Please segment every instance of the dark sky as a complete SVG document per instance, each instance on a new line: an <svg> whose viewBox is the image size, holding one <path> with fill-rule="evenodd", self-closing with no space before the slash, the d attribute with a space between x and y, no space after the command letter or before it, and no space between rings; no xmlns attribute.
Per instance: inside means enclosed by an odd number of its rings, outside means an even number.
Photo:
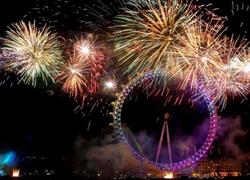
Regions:
<svg viewBox="0 0 250 180"><path fill-rule="evenodd" d="M59 152L63 154L69 154L73 153L74 141L78 135L91 136L100 136L102 127L110 121L110 117L102 117L97 111L92 113L91 117L81 118L81 113L76 114L73 111L78 104L66 94L61 93L58 86L41 87L41 85L36 88L26 85L14 85L10 88L10 82L7 82L4 86L0 86L0 107L1 113L0 150L5 151L9 149L17 150L25 154L36 154L55 155ZM85 10L84 1L68 0L68 5L64 3L60 9L56 8L59 3L55 5L59 1L47 0L41 0L37 1L33 0L16 1L8 0L1 6L0 13L0 26L1 28L0 35L3 36L6 29L11 23L19 21L25 16L24 20L29 20L33 21L35 18L37 23L41 23L42 17L47 17L52 20L56 20L54 29L62 33L67 30L72 32L86 30L81 20L88 19L85 15ZM249 38L250 36L250 27L248 24L250 12L246 10L249 2L242 5L243 0L237 1L233 6L231 0L217 0L212 7L220 7L221 10L215 11L219 14L228 17L226 24L229 27L227 32L230 36L232 33L244 35ZM249 127L248 117L248 112L250 108L249 103L241 104L235 104L233 101L229 103L227 110L220 114L225 117L230 114L235 117L239 114L243 116L243 120L244 127ZM90 134L86 135L86 129L90 119L94 119L91 125ZM51 11L41 10L41 14L36 8L45 6L48 5ZM96 7L95 3L88 1L89 7ZM206 4L210 2L209 0L202 1ZM54 95L51 95L49 90L53 90ZM72 13L79 10L79 14ZM82 110L87 112L89 108ZM58 9L59 14L55 15ZM49 21L49 25L54 24ZM66 19L63 15L67 15ZM108 0L105 3L110 3Z"/></svg>
<svg viewBox="0 0 250 180"><path fill-rule="evenodd" d="M5 84L0 87L1 101L0 110L1 108L1 117L0 146L0 151L5 152L11 149L17 150L24 155L49 155L53 156L58 155L68 155L74 153L74 143L78 134L88 138L99 137L101 133L101 129L111 118L110 116L104 117L100 113L100 108L96 113L94 109L92 116L88 116L91 105L87 105L77 113L72 111L80 104L76 102L66 94L62 93L60 90L61 85L56 85L50 84L49 88L42 83L35 88L21 83L18 85L15 77L11 76ZM1 36L3 36L4 32L11 23L22 20L25 15L30 12L32 13L27 19L32 21L35 20L38 24L36 9L33 13L32 8L38 5L35 0L27 0L23 1L6 1L5 5L1 7L1 18L0 22L1 30ZM52 4L57 1L41 1L42 4ZM90 130L88 133L87 130L89 119L91 122ZM7 79L2 72L1 76L1 80ZM50 17L45 11L44 15ZM77 25L71 29L76 30ZM81 116L86 112L85 118ZM69 11L62 10L66 13ZM64 21L67 23L68 19Z"/></svg>
<svg viewBox="0 0 250 180"><path fill-rule="evenodd" d="M1 20L0 24L1 28L1 35L2 35L6 28L5 27L10 25L12 23L20 20L21 18L22 20L23 15L27 13L30 9L30 8L34 6L35 2L34 0L26 0L22 1L5 1L4 5L1 6L1 13L0 11L1 16Z"/></svg>

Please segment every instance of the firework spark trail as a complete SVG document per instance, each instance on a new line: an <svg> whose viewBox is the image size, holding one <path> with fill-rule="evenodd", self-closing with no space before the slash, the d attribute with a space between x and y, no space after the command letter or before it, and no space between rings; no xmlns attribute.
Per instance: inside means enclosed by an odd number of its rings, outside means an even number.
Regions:
<svg viewBox="0 0 250 180"><path fill-rule="evenodd" d="M212 20L208 23L204 23L203 21L197 21L196 28L189 28L185 29L188 36L181 39L183 46L177 48L180 58L178 65L173 71L173 76L177 76L183 80L183 82L179 88L184 89L190 84L194 91L197 100L201 98L205 93L196 90L200 87L204 90L206 94L212 97L214 103L219 103L224 108L226 104L228 95L233 96L241 96L246 97L249 91L249 82L246 77L246 68L249 67L249 63L246 57L249 53L246 51L248 44L245 39L240 40L239 36L235 41L234 37L228 38L226 37L222 38L221 35L227 29L223 29L224 22L220 20ZM245 80L242 80L244 76Z"/></svg>
<svg viewBox="0 0 250 180"><path fill-rule="evenodd" d="M104 55L102 51L103 51L103 46L102 44L100 45L96 43L98 36L94 36L90 34L85 38L81 36L80 38L76 38L75 43L74 49L76 50L77 54L77 55L81 60L81 61L86 63L89 67L88 66L89 70L88 81L89 81L88 86L88 90L90 94L92 94L96 93L99 89L99 83L97 82L97 78L101 76L101 74L105 74L106 72L104 68L105 63L104 62Z"/></svg>
<svg viewBox="0 0 250 180"><path fill-rule="evenodd" d="M22 20L21 22L13 24L13 27L6 31L7 37L3 38L4 48L10 53L16 56L18 58L7 58L4 67L9 71L17 70L17 74L21 77L21 81L23 81L26 83L30 83L35 87L37 80L37 78L42 77L43 81L47 83L48 79L53 81L53 77L58 73L58 64L60 63L61 57L60 43L56 34L50 32L49 29L44 26L42 29L38 29L35 24L30 22L26 25Z"/></svg>
<svg viewBox="0 0 250 180"><path fill-rule="evenodd" d="M99 0L94 6L84 5L95 18L88 20L86 13L83 21L78 14L81 8L84 13L85 11L82 5L76 6L65 1L52 2L53 6L38 6L36 11L54 11L53 16L49 23L57 25L63 15L63 7L70 7L73 11L69 14L65 14L65 18L70 15L75 17L82 27L84 22L89 22L85 26L99 27L106 31L113 30L111 42L114 42L115 55L121 65L116 71L121 71L133 78L137 75L151 71L164 70L169 78L176 77L184 80L177 90L183 90L191 83L196 99L202 98L203 94L196 89L200 86L204 89L206 94L214 98L213 102L225 106L228 96L241 96L246 97L250 90L249 84L250 72L249 48L247 43L239 38L222 38L222 34L226 31L223 20L231 17L220 17L215 14L216 9L212 3L205 5L186 4L181 0L144 0L130 0L126 2L120 0L116 1L122 9L111 3L105 4ZM39 76L46 82L54 77L59 81L63 82L63 90L75 98L82 96L82 102L86 101L101 88L98 81L104 71L103 61L104 57L103 52L96 44L97 37L91 36L86 38L80 37L72 40L73 50L69 51L70 59L61 64L61 57L60 43L56 34L51 33L48 28L37 29L35 23L26 24L21 22L13 25L7 33L7 37L3 39L6 51L9 55L1 55L2 65L6 70L14 72L21 77L20 80L35 86ZM250 9L247 3L236 3L232 0L232 15L236 16L238 12L246 12ZM159 79L155 78L145 83L145 89L158 86ZM104 27L114 23L111 19L115 14L119 14L115 19L115 25L108 30ZM165 82L162 92L156 91L156 95L160 92L163 96L166 86ZM243 21L238 23L240 28L244 28L245 24ZM41 15L43 21L50 21ZM173 98L167 97L166 103ZM59 76L57 70L62 67ZM181 97L175 103L180 104ZM66 26L65 21L61 26ZM155 92L149 92L149 96ZM209 22L205 24L204 19Z"/></svg>
<svg viewBox="0 0 250 180"><path fill-rule="evenodd" d="M85 101L88 96L96 93L99 89L99 82L97 81L101 74L106 72L103 68L104 64L103 59L104 61L104 55L101 51L101 46L96 45L97 36L89 35L86 38L82 36L74 38L76 39L70 41L73 42L73 53L71 49L68 51L70 59L68 61L67 59L62 67L59 75L55 77L56 80L63 83L62 88L63 92L69 93L70 96L75 98L82 97L82 108Z"/></svg>
<svg viewBox="0 0 250 180"><path fill-rule="evenodd" d="M225 37L221 42L223 44L218 49L220 53L219 55L215 57L217 62L221 62L220 66L224 69L216 72L216 76L213 78L207 78L203 83L206 88L206 93L212 95L214 100L214 103L218 102L224 108L226 104L228 96L234 97L237 96L242 96L246 99L246 96L249 92L249 78L246 77L249 76L249 60L247 57L249 56L247 51L248 49L248 44L245 39L241 39L241 41L239 36L235 41L233 36L230 38Z"/></svg>
<svg viewBox="0 0 250 180"><path fill-rule="evenodd" d="M182 85L181 83L180 89L185 89L188 84L191 83L191 87L197 88L197 86L201 81L205 81L209 78L216 78L216 72L220 72L223 68L218 64L222 62L216 62L214 57L218 56L222 52L218 52L218 48L221 46L220 41L220 37L223 31L223 21L211 20L211 22L207 23L200 21L198 21L194 28L185 28L186 34L188 34L187 38L185 37L181 39L183 46L176 48L180 56L180 59L178 64L173 71L173 76L180 77L183 81ZM211 26L212 22L215 25Z"/></svg>
<svg viewBox="0 0 250 180"><path fill-rule="evenodd" d="M122 57L118 60L123 65L128 67L125 73L129 72L130 77L135 77L136 75L150 71L164 70L170 78L174 76L183 80L178 89L184 89L190 84L194 91L194 96L198 101L204 94L197 89L200 87L204 88L204 93L214 98L213 103L218 103L224 107L228 96L241 96L246 97L249 91L249 76L250 66L248 60L248 48L246 43L238 38L233 43L233 38L222 38L227 28L224 28L224 22L229 17L222 17L215 15L214 11L219 9L214 7L212 12L207 8L213 4L192 6L186 5L181 1L177 1L164 3L160 0L148 1L137 1L131 0L124 9L124 15L119 15L116 19L116 25L111 28L113 31L113 39L116 44L115 51L119 53ZM232 11L248 11L248 6L243 3L236 6L232 3ZM183 19L175 21L171 18L180 12ZM205 22L203 17L199 17L196 15L204 15L204 11L209 22ZM149 88L154 84L152 82L145 87ZM192 12L195 10L202 10L202 12ZM178 24L182 21L182 25ZM239 26L243 26L242 22Z"/></svg>
<svg viewBox="0 0 250 180"><path fill-rule="evenodd" d="M54 78L59 80L57 81L61 81L64 82L62 88L63 91L68 93L75 98L77 98L80 94L80 97L83 93L83 89L88 87L87 83L88 63L84 62L84 64L79 57L77 57L75 53L74 54L70 56L70 58L65 64L62 68L61 71L62 71L59 75L59 77Z"/></svg>
<svg viewBox="0 0 250 180"><path fill-rule="evenodd" d="M195 12L194 14L190 5L185 5L180 1L170 1L164 2L160 0L153 0L140 1L130 0L128 4L132 7L130 8L124 8L125 13L116 18L116 25L111 28L113 31L113 40L115 41L116 45L115 51L120 53L123 55L119 60L121 64L128 65L127 72L130 72L132 77L133 77L139 72L143 73L152 70L156 71L166 66L173 66L177 63L169 56L173 56L176 48L179 44L178 40L180 36L186 36L184 29L184 27L190 27L194 22Z"/></svg>

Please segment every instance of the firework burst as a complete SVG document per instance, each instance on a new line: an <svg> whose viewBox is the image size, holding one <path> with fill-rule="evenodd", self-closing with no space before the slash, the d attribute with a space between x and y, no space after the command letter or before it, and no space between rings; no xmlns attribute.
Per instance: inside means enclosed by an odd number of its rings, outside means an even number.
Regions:
<svg viewBox="0 0 250 180"><path fill-rule="evenodd" d="M167 73L172 73L172 75L182 79L182 84L178 87L181 89L185 89L189 83L196 93L197 99L200 99L204 94L204 92L195 91L201 87L207 95L213 97L213 103L219 103L224 109L227 102L228 96L241 96L246 97L249 91L249 83L248 78L250 70L250 66L248 60L249 52L244 50L248 48L245 40L238 38L235 40L232 38L222 37L222 35L225 30L223 20L216 18L207 23L201 20L196 21L193 25L193 29L188 27L184 28L186 32L187 36L182 36L180 39L182 45L175 48L178 53L179 58L175 67L171 69L166 69Z"/></svg>
<svg viewBox="0 0 250 180"><path fill-rule="evenodd" d="M21 22L13 24L13 28L11 28L6 32L7 36L3 38L4 48L11 54L15 55L17 58L6 58L5 66L6 70L11 71L16 70L18 75L20 75L22 81L26 83L31 83L34 87L36 84L37 78L40 77L47 83L48 78L53 81L53 77L58 73L58 68L57 68L61 58L60 42L56 34L50 32L49 29L44 26L42 29L38 29L35 24L30 23L26 24L22 21Z"/></svg>
<svg viewBox="0 0 250 180"><path fill-rule="evenodd" d="M183 1L173 1L169 0L165 1L157 0L148 0L144 1L130 0L128 4L129 8L124 8L125 13L116 18L116 25L112 27L113 31L113 39L116 45L115 51L121 53L121 58L119 58L120 63L128 66L127 70L133 76L137 74L137 72L145 72L149 70L159 70L166 66L174 66L176 61L172 59L175 52L176 47L180 45L179 37L186 36L184 28L188 27L192 27L195 21L195 14L192 10L191 5L186 5L181 2Z"/></svg>
<svg viewBox="0 0 250 180"><path fill-rule="evenodd" d="M62 90L67 93L71 96L75 98L81 97L84 99L90 94L92 95L99 90L99 84L97 80L100 75L105 72L103 68L104 64L104 55L101 51L103 46L96 44L97 37L90 35L85 39L82 35L80 38L76 37L74 41L72 39L73 45L73 51L69 53L70 58L64 64L61 69L61 71L58 76L54 78L63 83Z"/></svg>
<svg viewBox="0 0 250 180"><path fill-rule="evenodd" d="M85 38L84 36L76 37L75 36L75 40L72 41L74 45L74 48L77 54L76 54L82 61L86 60L90 61L93 65L98 66L102 60L104 59L104 55L102 52L104 48L104 47L102 44L100 45L96 43L98 36L95 36L91 34L90 34Z"/></svg>
<svg viewBox="0 0 250 180"><path fill-rule="evenodd" d="M249 61L249 51L248 44L244 38L240 40L239 36L235 41L233 35L232 38L224 37L221 41L222 46L218 47L220 53L214 58L218 58L215 61L221 66L222 70L216 72L216 76L213 78L209 78L204 82L204 86L206 86L207 92L211 94L214 98L214 103L218 102L224 108L227 102L228 95L234 98L236 96L241 96L246 97L249 92L249 75L250 70Z"/></svg>
<svg viewBox="0 0 250 180"><path fill-rule="evenodd" d="M220 42L220 38L223 31L223 21L219 20L214 20L212 19L208 24L200 20L195 23L193 28L186 27L185 30L187 37L181 37L182 46L177 47L176 50L178 53L179 58L178 62L174 68L170 72L175 76L179 77L184 80L180 88L185 89L188 83L191 83L191 87L195 87L199 86L211 78L215 78L217 75L216 73L221 71L223 67L220 65L222 60L217 58L221 53L219 50L222 45Z"/></svg>
<svg viewBox="0 0 250 180"><path fill-rule="evenodd" d="M82 62L80 58L76 56L76 53L74 53L74 54L70 56L69 60L65 63L61 70L61 73L58 75L60 76L55 78L60 80L58 81L62 81L64 82L62 88L63 91L70 94L70 96L74 96L75 98L79 95L82 95L83 93L83 89L85 88L87 89L88 88L87 81L89 63L87 62Z"/></svg>

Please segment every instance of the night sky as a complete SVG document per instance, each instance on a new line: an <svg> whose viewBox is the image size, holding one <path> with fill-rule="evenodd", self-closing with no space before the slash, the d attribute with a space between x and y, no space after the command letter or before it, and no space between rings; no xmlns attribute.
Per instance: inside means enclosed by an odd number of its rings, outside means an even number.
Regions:
<svg viewBox="0 0 250 180"><path fill-rule="evenodd" d="M12 149L23 155L43 155L47 156L66 155L74 154L74 144L77 137L82 136L88 138L100 137L102 128L112 121L112 117L99 114L99 110L93 111L89 117L88 112L90 108L87 105L84 109L77 113L72 111L80 104L60 91L60 85L55 85L51 84L46 87L41 81L36 88L21 83L17 85L16 77L12 76L4 84L0 86L0 101L1 121L0 142L0 152L5 152ZM38 4L47 5L51 5L51 9L55 8L52 4L58 1L40 0L39 2L34 0L16 1L9 0L2 4L0 12L0 35L4 37L4 32L11 23L19 21L22 19L32 21L36 19L37 24L41 23L41 16L47 16L53 20L58 19L54 24L52 30L56 30L60 33L86 31L89 29L79 20L92 19L85 15L85 10L84 1L68 0L69 6L64 5L59 15L53 16L53 13L46 11L42 11L41 15L37 11L31 8L37 8ZM217 0L213 6L222 9L215 12L220 15L224 15L228 17L226 24L228 27L227 34L231 35L232 33L244 35L249 39L250 33L249 17L250 12L245 10L250 3L243 0L239 0L234 4L234 8L232 11L232 4L231 0ZM224 118L230 116L236 118L239 114L242 118L243 129L247 130L250 126L249 120L250 106L249 100L241 104L241 100L230 100L225 111L218 113ZM248 133L244 138L245 142L240 142L246 152L250 149L246 144L250 144L250 137ZM92 120L89 133L87 132L88 120ZM92 0L87 6L96 7ZM72 13L75 9L79 9L79 15ZM1 73L1 80L5 80L4 73ZM205 4L211 1L203 0ZM243 9L241 3L245 3ZM82 117L85 111L87 115ZM111 3L107 0L102 2ZM69 15L64 18L64 14ZM49 26L54 23L48 23Z"/></svg>

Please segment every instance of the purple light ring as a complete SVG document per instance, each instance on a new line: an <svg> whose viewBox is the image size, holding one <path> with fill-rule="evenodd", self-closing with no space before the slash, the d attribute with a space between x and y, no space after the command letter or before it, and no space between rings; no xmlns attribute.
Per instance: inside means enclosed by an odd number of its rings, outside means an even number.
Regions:
<svg viewBox="0 0 250 180"><path fill-rule="evenodd" d="M130 146L125 137L122 130L121 123L121 112L122 106L127 96L132 89L137 85L145 80L149 78L153 78L159 76L166 76L165 72L164 72L158 71L160 72L152 72L145 74L143 74L138 77L137 77L126 86L123 90L117 101L116 100L116 105L114 111L114 122L117 138L118 138L120 142L126 143L126 144L132 152L135 158L143 162L148 162L148 163L153 165L162 170L168 170L175 171L189 166L193 164L199 160L204 156L208 149L211 145L214 139L216 133L217 127L217 112L214 105L211 101L211 98L209 97L205 94L203 95L206 103L207 103L208 108L210 116L210 121L209 132L207 137L203 145L202 146L195 154L188 158L182 161L170 164L158 163L149 160L143 157L139 154ZM200 92L204 92L199 88Z"/></svg>

